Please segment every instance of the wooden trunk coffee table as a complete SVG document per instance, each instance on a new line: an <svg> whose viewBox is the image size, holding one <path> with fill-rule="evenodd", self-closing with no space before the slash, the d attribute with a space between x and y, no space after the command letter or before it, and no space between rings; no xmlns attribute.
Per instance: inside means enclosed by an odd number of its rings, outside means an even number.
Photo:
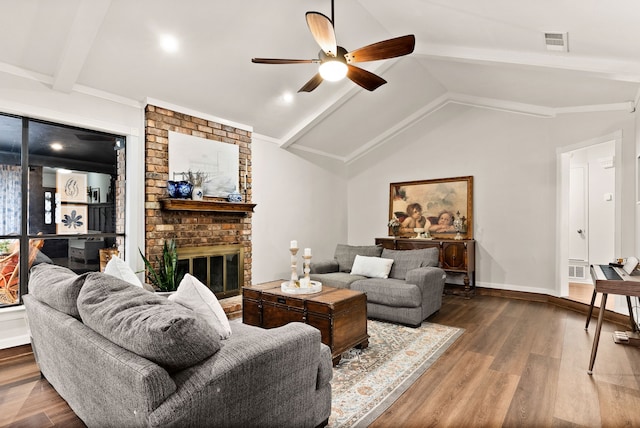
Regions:
<svg viewBox="0 0 640 428"><path fill-rule="evenodd" d="M303 322L315 327L320 330L323 343L331 348L333 364L338 364L341 358L342 353L353 347L367 348L368 344L367 323L366 294L358 291L323 286L321 292L310 294L290 294L281 290L282 280L242 288L243 302L242 309L244 323L265 328L272 328L281 326L291 322Z"/></svg>

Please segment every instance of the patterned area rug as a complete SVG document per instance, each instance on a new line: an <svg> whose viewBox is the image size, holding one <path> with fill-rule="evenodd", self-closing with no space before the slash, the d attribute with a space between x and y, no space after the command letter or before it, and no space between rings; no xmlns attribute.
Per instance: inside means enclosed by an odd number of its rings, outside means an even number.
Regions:
<svg viewBox="0 0 640 428"><path fill-rule="evenodd" d="M332 428L365 427L379 416L422 374L426 371L447 348L463 333L462 329L424 322L418 329L378 321L368 320L369 347L363 350L353 349L344 354L340 363L334 369L332 384L332 411L328 426Z"/></svg>

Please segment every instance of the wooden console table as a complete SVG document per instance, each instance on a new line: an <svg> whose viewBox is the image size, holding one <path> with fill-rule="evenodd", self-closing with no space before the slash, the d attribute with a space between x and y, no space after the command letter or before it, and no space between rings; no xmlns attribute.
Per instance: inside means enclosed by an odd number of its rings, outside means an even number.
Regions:
<svg viewBox="0 0 640 428"><path fill-rule="evenodd" d="M396 238L391 237L387 238L376 238L375 243L388 249L399 250L405 250L431 248L439 248L439 265L449 275L463 274L464 288L461 293L468 298L475 293L475 240L471 239L458 240L450 239L430 239ZM462 287L458 284L446 283L447 287L446 291L455 294L459 294L457 289Z"/></svg>
<svg viewBox="0 0 640 428"><path fill-rule="evenodd" d="M266 328L274 328L293 322L301 322L306 323L320 330L322 342L331 348L333 364L336 365L340 361L342 353L353 347L367 348L368 344L366 295L359 291L322 286L322 292L311 294L289 294L281 290L282 280L242 288L243 302L242 301L243 323Z"/></svg>
<svg viewBox="0 0 640 428"><path fill-rule="evenodd" d="M590 269L592 277L594 281L594 289L585 329L587 331L592 313L597 293L602 293L597 325L593 342L589 365L587 373L592 375L600 338L605 313L608 294L626 295L627 304L629 313L629 321L631 329L629 333L638 335L638 327L634 318L630 297L640 297L640 277L636 276L626 275L619 279L598 279L598 276L593 265L591 265Z"/></svg>

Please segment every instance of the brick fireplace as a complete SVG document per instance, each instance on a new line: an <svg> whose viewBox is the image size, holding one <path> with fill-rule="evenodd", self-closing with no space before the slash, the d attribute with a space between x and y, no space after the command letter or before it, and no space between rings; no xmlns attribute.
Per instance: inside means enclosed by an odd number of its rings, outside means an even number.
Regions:
<svg viewBox="0 0 640 428"><path fill-rule="evenodd" d="M161 200L168 197L166 188L169 177L168 155L169 132L175 132L239 146L240 163L248 165L247 172L247 183L251 184L251 132L230 126L148 104L145 111L145 256L152 262L161 255L164 241L168 239L175 239L179 254L196 254L199 246L205 253L213 246L219 247L239 248L239 264L242 268L242 275L240 287L251 284L251 263L252 257L251 226L252 214L248 212L243 213L233 212L174 210L164 210ZM247 193L247 202L251 202L251 188Z"/></svg>

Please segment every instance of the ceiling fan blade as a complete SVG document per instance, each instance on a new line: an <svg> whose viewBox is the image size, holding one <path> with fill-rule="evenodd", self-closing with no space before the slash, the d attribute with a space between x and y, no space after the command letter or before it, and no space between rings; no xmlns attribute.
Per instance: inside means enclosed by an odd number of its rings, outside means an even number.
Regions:
<svg viewBox="0 0 640 428"><path fill-rule="evenodd" d="M415 35L407 35L375 43L355 50L344 55L348 63L357 62L373 61L392 58L409 54L413 52L415 45Z"/></svg>
<svg viewBox="0 0 640 428"><path fill-rule="evenodd" d="M337 43L332 22L328 17L318 12L306 12L306 18L307 24L315 40L324 52L329 56L335 57L337 52Z"/></svg>
<svg viewBox="0 0 640 428"><path fill-rule="evenodd" d="M347 77L355 83L367 90L372 91L376 89L387 82L386 80L368 71L358 67L351 65L347 65L348 67Z"/></svg>
<svg viewBox="0 0 640 428"><path fill-rule="evenodd" d="M252 63L273 64L297 64L314 63L318 63L321 61L318 59L311 59L307 60L297 59L287 59L265 58L252 58Z"/></svg>
<svg viewBox="0 0 640 428"><path fill-rule="evenodd" d="M319 73L318 73L312 77L303 87L298 90L298 92L310 92L314 90L316 88L323 82L323 78L321 77Z"/></svg>

